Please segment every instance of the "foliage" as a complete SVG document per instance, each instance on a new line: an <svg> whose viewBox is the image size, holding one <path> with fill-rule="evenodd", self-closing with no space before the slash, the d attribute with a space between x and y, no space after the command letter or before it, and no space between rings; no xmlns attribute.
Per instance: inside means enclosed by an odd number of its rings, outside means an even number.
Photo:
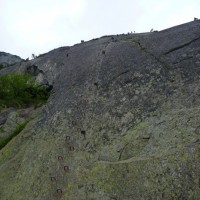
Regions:
<svg viewBox="0 0 200 200"><path fill-rule="evenodd" d="M31 76L32 75L24 74L7 74L0 77L0 108L7 107L18 107L16 108L22 107L26 107L32 105L37 105L43 103L47 100L49 96L49 92L46 90L48 89L43 86L39 86Z"/></svg>
<svg viewBox="0 0 200 200"><path fill-rule="evenodd" d="M19 134L26 126L29 121L27 120L25 120L25 121L19 124L18 123L15 129L9 136L0 140L0 151L6 144L7 146L7 144L11 139Z"/></svg>
<svg viewBox="0 0 200 200"><path fill-rule="evenodd" d="M4 133L5 132L3 127L0 127L0 133Z"/></svg>
<svg viewBox="0 0 200 200"><path fill-rule="evenodd" d="M0 64L0 70L4 68L4 65Z"/></svg>

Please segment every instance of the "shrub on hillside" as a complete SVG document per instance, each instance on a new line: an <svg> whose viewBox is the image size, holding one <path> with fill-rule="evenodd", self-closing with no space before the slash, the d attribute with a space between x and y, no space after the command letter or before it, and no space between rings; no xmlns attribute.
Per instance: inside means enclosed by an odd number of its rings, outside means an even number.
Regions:
<svg viewBox="0 0 200 200"><path fill-rule="evenodd" d="M49 96L49 92L46 90L48 89L43 86L39 86L31 76L32 75L24 74L7 74L0 77L0 108L5 107L24 107L32 105L37 105L43 103L47 100Z"/></svg>
<svg viewBox="0 0 200 200"><path fill-rule="evenodd" d="M1 63L0 66L0 70L4 68L4 67Z"/></svg>

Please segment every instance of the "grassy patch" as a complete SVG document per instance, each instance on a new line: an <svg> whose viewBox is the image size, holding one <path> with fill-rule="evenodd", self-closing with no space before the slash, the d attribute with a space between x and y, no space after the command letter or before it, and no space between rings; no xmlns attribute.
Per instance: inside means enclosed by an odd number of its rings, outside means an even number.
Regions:
<svg viewBox="0 0 200 200"><path fill-rule="evenodd" d="M0 110L1 108L10 107L14 107L18 108L25 107L33 105L39 105L47 101L48 98L50 94L46 87L42 86L39 86L31 76L32 75L24 74L7 74L0 77Z"/></svg>
<svg viewBox="0 0 200 200"><path fill-rule="evenodd" d="M20 133L26 126L29 121L30 120L25 120L25 121L19 124L18 123L14 131L7 137L0 140L0 150L5 146L6 146L9 141Z"/></svg>
<svg viewBox="0 0 200 200"><path fill-rule="evenodd" d="M0 133L4 133L5 132L3 128L4 127L0 127Z"/></svg>

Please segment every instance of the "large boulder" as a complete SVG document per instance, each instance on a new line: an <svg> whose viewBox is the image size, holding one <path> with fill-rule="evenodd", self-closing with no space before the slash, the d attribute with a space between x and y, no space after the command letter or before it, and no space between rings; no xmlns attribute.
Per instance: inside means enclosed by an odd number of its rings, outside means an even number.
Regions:
<svg viewBox="0 0 200 200"><path fill-rule="evenodd" d="M29 199L40 200L59 199L81 200L100 199L105 200L160 199L173 200L177 199L198 200L200 195L200 116L199 112L200 104L200 84L199 80L200 72L200 21L195 21L158 32L112 36L104 37L70 47L59 48L35 59L14 67L14 70L24 72L28 71L37 76L40 81L45 80L48 84L53 86L53 91L46 105L41 108L26 128L0 151L0 193L2 199ZM8 73L10 69L5 69L3 73Z"/></svg>

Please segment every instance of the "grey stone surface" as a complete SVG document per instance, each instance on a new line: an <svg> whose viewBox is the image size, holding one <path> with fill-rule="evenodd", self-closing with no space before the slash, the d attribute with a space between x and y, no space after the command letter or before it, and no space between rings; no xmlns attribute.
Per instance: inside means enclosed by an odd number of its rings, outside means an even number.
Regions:
<svg viewBox="0 0 200 200"><path fill-rule="evenodd" d="M4 66L4 67L8 67L7 66L15 64L23 61L23 59L22 59L18 56L14 55L4 52L0 52L0 64Z"/></svg>
<svg viewBox="0 0 200 200"><path fill-rule="evenodd" d="M54 50L33 60L1 70L0 74L17 72L28 73L33 74L41 84L51 85L53 89L47 104L41 108L35 118L23 131L0 151L0 193L4 199L68 199L73 200L80 199L115 199L119 200L146 199L160 199L173 200L177 199L198 200L200 195L200 113L200 84L199 80L200 70L200 20L192 22L158 32L112 36L103 37L69 47L62 47Z"/></svg>

